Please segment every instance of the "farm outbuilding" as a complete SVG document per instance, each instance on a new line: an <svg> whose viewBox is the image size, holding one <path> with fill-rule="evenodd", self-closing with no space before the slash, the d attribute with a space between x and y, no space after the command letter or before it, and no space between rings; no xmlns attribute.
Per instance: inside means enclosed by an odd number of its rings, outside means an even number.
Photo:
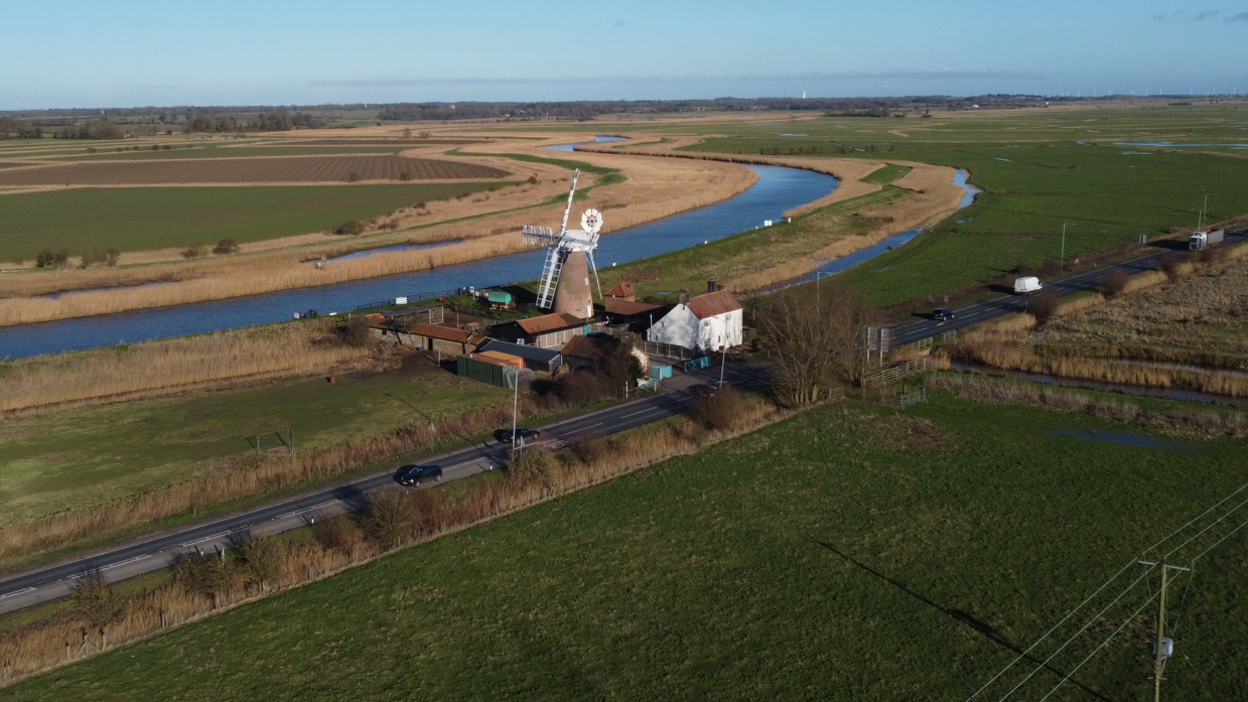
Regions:
<svg viewBox="0 0 1248 702"><path fill-rule="evenodd" d="M589 322L571 315L555 313L516 321L492 327L489 336L506 341L543 348L560 348L575 336L583 335L591 330Z"/></svg>
<svg viewBox="0 0 1248 702"><path fill-rule="evenodd" d="M507 387L505 368L512 367L523 370L524 366L524 359L499 352L485 352L465 355L457 358L456 365L458 375L501 387Z"/></svg>
<svg viewBox="0 0 1248 702"><path fill-rule="evenodd" d="M478 351L485 352L494 351L504 353L524 359L525 367L533 371L554 374L563 366L563 356L559 351L527 345L516 344L495 339L488 339L478 347Z"/></svg>
<svg viewBox="0 0 1248 702"><path fill-rule="evenodd" d="M459 355L468 353L471 349L473 335L468 331L435 324L418 324L411 329L412 343L417 347L425 350L439 352L449 355Z"/></svg>
<svg viewBox="0 0 1248 702"><path fill-rule="evenodd" d="M626 327L628 330L640 333L649 328L653 321L662 318L666 311L663 306L633 301L621 298L615 298L608 296L604 308L606 318L612 324Z"/></svg>
<svg viewBox="0 0 1248 702"><path fill-rule="evenodd" d="M647 331L647 341L674 345L702 353L736 346L743 342L743 307L731 292L719 291L689 298L687 292L681 291L681 301Z"/></svg>

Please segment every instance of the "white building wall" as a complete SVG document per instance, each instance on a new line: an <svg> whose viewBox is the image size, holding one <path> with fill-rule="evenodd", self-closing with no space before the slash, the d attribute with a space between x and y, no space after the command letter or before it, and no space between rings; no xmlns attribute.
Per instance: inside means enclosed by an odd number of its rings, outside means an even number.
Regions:
<svg viewBox="0 0 1248 702"><path fill-rule="evenodd" d="M718 350L726 346L730 348L743 343L743 311L737 310L699 320L686 306L677 306L667 315L656 322L647 333L647 339L651 341L672 344L699 351L707 351Z"/></svg>

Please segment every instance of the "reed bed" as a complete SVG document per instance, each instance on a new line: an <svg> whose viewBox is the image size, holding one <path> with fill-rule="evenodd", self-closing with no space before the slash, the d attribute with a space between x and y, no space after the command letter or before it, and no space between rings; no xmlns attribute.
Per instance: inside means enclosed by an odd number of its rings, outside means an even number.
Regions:
<svg viewBox="0 0 1248 702"><path fill-rule="evenodd" d="M119 598L116 614L102 622L88 615L85 609L73 608L45 620L32 622L0 635L0 687L99 653L103 650L148 638L172 627L190 623L274 593L319 580L383 556L388 552L374 542L366 540L348 517L335 529L317 534L318 539L283 545L277 553L276 576L263 586L241 573L209 596L186 581L175 579L147 591ZM504 480L478 483L458 497L443 499L439 491L418 491L408 496L413 508L403 545L420 544L619 477L676 456L689 455L709 445L753 431L795 414L761 402L745 403L733 427L707 432L682 420L659 430L621 439L607 439L611 450L596 450L591 446L565 453L548 471L525 480L513 475ZM82 641L92 644L80 652Z"/></svg>
<svg viewBox="0 0 1248 702"><path fill-rule="evenodd" d="M209 335L140 343L120 349L108 348L13 361L9 371L0 376L0 416L107 402L131 401L227 384L322 374L339 365L360 361L373 353L371 349L352 347L336 341L323 322L214 333Z"/></svg>
<svg viewBox="0 0 1248 702"><path fill-rule="evenodd" d="M924 381L927 387L945 391L965 399L991 404L1028 406L1067 412L1082 413L1106 419L1155 427L1168 434L1187 437L1210 438L1222 436L1241 438L1248 436L1248 415L1236 412L1218 412L1203 410L1159 411L1143 410L1137 404L1126 401L1101 399L1090 395L1014 382L958 374L942 373L929 376Z"/></svg>

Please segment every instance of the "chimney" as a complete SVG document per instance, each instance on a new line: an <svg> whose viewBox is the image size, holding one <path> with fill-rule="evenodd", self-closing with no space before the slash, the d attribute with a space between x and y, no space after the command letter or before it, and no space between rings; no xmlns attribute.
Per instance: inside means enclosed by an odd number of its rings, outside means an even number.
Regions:
<svg viewBox="0 0 1248 702"><path fill-rule="evenodd" d="M688 305L689 301L689 292L685 289L680 289L679 301L681 305Z"/></svg>
<svg viewBox="0 0 1248 702"><path fill-rule="evenodd" d="M707 292L712 293L716 292L718 288L716 280L707 280Z"/></svg>

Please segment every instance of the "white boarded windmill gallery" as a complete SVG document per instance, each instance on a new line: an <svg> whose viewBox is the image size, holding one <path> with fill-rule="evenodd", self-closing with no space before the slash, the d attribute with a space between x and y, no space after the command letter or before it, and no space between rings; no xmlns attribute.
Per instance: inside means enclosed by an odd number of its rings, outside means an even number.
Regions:
<svg viewBox="0 0 1248 702"><path fill-rule="evenodd" d="M526 225L521 228L525 244L548 247L548 251L537 292L537 307L586 319L593 316L593 299L589 278L591 267L597 285L598 276L593 257L602 224L602 214L594 209L586 209L581 216L582 230L570 230L566 228L580 169L574 171L567 203L558 235L554 234L551 229Z"/></svg>

